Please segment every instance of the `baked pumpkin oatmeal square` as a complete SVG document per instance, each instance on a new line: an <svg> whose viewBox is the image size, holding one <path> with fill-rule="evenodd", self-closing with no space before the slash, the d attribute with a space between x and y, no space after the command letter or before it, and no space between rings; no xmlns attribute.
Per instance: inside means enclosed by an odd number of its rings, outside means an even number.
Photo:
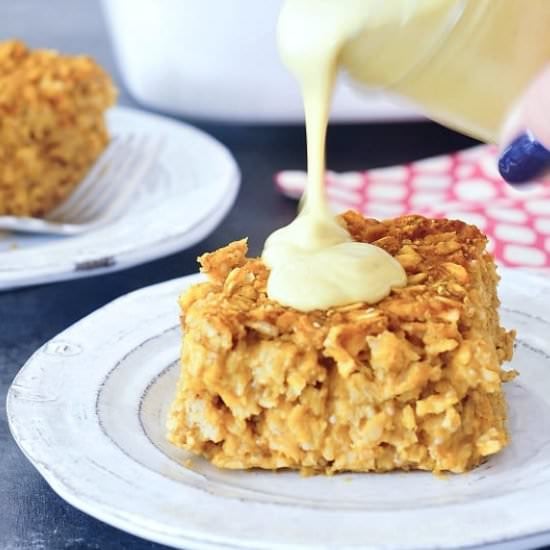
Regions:
<svg viewBox="0 0 550 550"><path fill-rule="evenodd" d="M408 284L374 305L361 303L305 313L278 304L267 297L266 286L269 270L259 258L247 258L246 240L236 242L198 259L209 281L192 286L180 298L183 339L180 380L168 420L168 439L174 444L202 456L222 468L290 468L308 472L418 470L465 472L504 448L508 441L503 383L515 377L515 371L502 371L501 364L511 358L514 334L500 327L496 289L498 278L493 260L486 250L486 237L475 227L461 222L410 216L379 222L349 211L340 217L354 239L382 247L399 261L407 273Z"/></svg>
<svg viewBox="0 0 550 550"><path fill-rule="evenodd" d="M64 56L52 50L30 50L20 41L13 40L0 43L0 215L31 216L43 216L67 198L108 144L109 138L103 112L115 102L116 91L108 74L90 58L85 56Z"/></svg>

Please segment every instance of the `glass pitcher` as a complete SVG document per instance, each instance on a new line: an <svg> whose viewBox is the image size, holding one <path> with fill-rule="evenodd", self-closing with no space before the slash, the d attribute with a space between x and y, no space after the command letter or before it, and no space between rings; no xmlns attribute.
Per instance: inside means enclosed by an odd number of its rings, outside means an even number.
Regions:
<svg viewBox="0 0 550 550"><path fill-rule="evenodd" d="M515 101L541 68L550 62L550 0L365 0L369 10L367 22L362 32L347 43L341 53L340 62L353 79L367 86L381 88L405 97L418 104L432 118L448 126L485 141L496 142L502 125Z"/></svg>

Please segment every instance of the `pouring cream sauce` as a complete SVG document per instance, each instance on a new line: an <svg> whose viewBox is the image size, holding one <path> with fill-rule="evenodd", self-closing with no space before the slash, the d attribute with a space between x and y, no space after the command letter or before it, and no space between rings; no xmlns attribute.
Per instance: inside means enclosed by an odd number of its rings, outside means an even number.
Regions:
<svg viewBox="0 0 550 550"><path fill-rule="evenodd" d="M283 61L296 77L301 88L305 111L307 146L308 180L302 210L292 223L273 233L266 241L262 257L271 270L267 288L269 297L284 305L303 311L328 308L358 302L375 303L388 295L392 288L406 286L406 275L400 264L384 250L370 244L355 242L331 212L327 203L325 187L325 141L332 93L341 52L345 44L362 30L366 22L368 2L361 0L292 0L285 3L279 20L278 31L279 48Z"/></svg>

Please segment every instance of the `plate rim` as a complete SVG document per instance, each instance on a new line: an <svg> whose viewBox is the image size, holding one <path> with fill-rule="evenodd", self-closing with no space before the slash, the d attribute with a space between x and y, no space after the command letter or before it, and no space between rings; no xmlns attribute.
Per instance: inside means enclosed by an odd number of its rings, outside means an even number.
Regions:
<svg viewBox="0 0 550 550"><path fill-rule="evenodd" d="M195 548L209 550L213 548L260 548L256 540L253 547L247 540L242 544L224 541L203 532L200 538L178 534L176 538L152 531L150 526L143 526L136 521L132 522L128 517L117 518L116 508L97 501L87 501L85 497L80 497L77 490L73 488L37 457L32 455L21 441L21 431L25 429L24 420L17 418L18 399L14 387L19 376L27 369L33 368L36 355L47 345L85 321L98 312L112 306L116 303L125 300L134 300L144 294L172 287L179 291L201 278L200 274L192 274L135 290L108 303L69 327L44 344L27 360L14 379L8 391L6 401L8 425L13 438L24 455L38 471L52 489L62 498L80 510L102 521L125 531L149 540L178 547ZM443 547L462 549L474 548L482 544L487 547L502 548L519 543L525 548L529 540L536 539L545 543L550 542L550 525L548 529L487 541L480 540L472 544L462 545L449 545ZM500 272L504 277L513 272L513 276L523 278L535 285L541 285L550 289L550 282L540 276L518 270L500 268ZM289 544L269 544L269 548L289 548ZM292 543L292 547L309 548L313 547L311 543L298 546ZM375 547L366 545L365 549Z"/></svg>
<svg viewBox="0 0 550 550"><path fill-rule="evenodd" d="M139 265L145 264L192 247L212 233L226 217L234 205L241 187L242 175L236 160L229 148L219 140L205 131L186 122L160 114L122 105L115 105L107 111L106 118L114 116L146 118L159 123L181 129L204 140L213 148L217 149L226 164L227 180L223 183L227 191L213 203L209 211L185 231L164 239L153 247L142 245L118 254L87 259L85 268L78 268L75 262L71 268L60 271L51 271L47 273L19 270L3 274L0 269L0 292L33 286L96 276L123 270ZM8 252L0 252L0 259L2 254Z"/></svg>

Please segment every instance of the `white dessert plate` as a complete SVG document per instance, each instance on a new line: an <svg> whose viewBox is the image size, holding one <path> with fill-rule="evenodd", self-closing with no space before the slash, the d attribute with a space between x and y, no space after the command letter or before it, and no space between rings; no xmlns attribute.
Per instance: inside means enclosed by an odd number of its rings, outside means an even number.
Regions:
<svg viewBox="0 0 550 550"><path fill-rule="evenodd" d="M146 135L163 141L162 150L130 203L127 213L114 222L88 233L71 237L45 236L0 232L0 290L36 284L96 275L133 266L188 248L211 233L228 213L236 197L240 181L240 174L235 160L223 145L203 132L186 124L161 116L123 107L115 107L108 112L107 121L111 135L125 134Z"/></svg>
<svg viewBox="0 0 550 550"><path fill-rule="evenodd" d="M7 407L11 432L23 452L60 496L78 508L100 520L147 539L185 549L241 548L268 549L321 548L459 548L486 545L500 548L531 548L550 543L550 313L550 281L516 271L504 271L501 287L503 324L518 329L517 347L512 366L520 371L520 377L507 386L512 442L508 448L471 473L439 479L429 473L366 474L302 477L295 472L223 471L170 445L165 439L165 418L178 376L179 331L176 295L199 278L192 276L139 290L115 301L88 316L39 349L18 374L8 394Z"/></svg>

